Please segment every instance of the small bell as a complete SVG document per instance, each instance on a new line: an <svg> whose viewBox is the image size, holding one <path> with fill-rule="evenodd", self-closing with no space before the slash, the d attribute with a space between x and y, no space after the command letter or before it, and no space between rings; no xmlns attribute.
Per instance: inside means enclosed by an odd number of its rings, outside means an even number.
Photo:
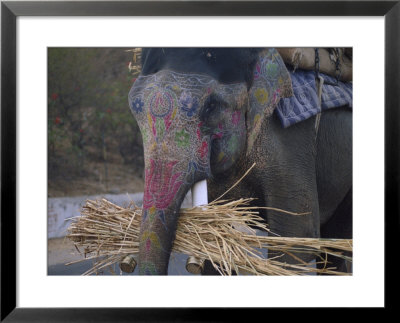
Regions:
<svg viewBox="0 0 400 323"><path fill-rule="evenodd" d="M197 275L202 273L204 268L204 259L201 259L191 256L187 258L186 264L186 268L189 273L195 274Z"/></svg>
<svg viewBox="0 0 400 323"><path fill-rule="evenodd" d="M124 272L127 273L131 273L134 271L137 264L135 259L133 255L128 255L123 258L122 259L119 265L120 269Z"/></svg>

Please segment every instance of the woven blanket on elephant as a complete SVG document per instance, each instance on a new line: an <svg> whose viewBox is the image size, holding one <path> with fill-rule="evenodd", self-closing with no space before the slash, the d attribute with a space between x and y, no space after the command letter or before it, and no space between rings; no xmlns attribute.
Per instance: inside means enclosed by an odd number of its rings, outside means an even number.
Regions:
<svg viewBox="0 0 400 323"><path fill-rule="evenodd" d="M344 106L352 107L352 83L348 83L340 82L336 85L330 85L325 83L336 84L336 79L325 74L320 74L324 80L324 84L322 89L321 106L319 102L315 79L315 75L314 71L298 69L294 71L289 69L292 82L294 96L287 98L282 98L277 106L276 111L281 121L284 128L288 127L294 124L307 119L319 113L324 110Z"/></svg>

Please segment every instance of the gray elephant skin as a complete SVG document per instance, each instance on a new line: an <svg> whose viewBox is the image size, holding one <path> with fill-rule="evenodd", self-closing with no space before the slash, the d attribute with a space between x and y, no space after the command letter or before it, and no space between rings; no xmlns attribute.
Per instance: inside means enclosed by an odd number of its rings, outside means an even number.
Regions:
<svg viewBox="0 0 400 323"><path fill-rule="evenodd" d="M330 238L352 238L352 111L345 106L324 111L321 115L318 128L315 116L284 129L274 112L280 100L292 96L293 92L289 73L278 52L272 48L144 48L142 52L142 71L129 93L129 105L139 125L143 140L145 163L145 182L138 265L140 275L166 275L180 208L185 195L197 181L208 179L209 202L228 190L255 162L255 167L225 198L253 197L255 206L277 208L306 215L290 215L267 209L260 209L260 214L273 232L281 236L293 237ZM343 261L328 259L337 270L344 271ZM296 263L299 259L283 256L280 261ZM216 274L209 264L205 268L205 274ZM305 261L313 260L303 255L299 255Z"/></svg>

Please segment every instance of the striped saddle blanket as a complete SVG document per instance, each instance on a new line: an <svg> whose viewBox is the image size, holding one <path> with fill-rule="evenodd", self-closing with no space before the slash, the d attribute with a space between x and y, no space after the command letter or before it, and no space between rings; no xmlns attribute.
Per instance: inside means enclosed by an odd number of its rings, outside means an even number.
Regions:
<svg viewBox="0 0 400 323"><path fill-rule="evenodd" d="M352 108L352 83L336 82L336 79L325 74L319 74L324 78L324 83L322 87L321 105L319 102L314 71L298 69L294 70L288 67L292 82L294 96L287 98L282 98L279 103L275 111L278 115L284 128L288 127L294 124L307 119L327 109L345 106Z"/></svg>

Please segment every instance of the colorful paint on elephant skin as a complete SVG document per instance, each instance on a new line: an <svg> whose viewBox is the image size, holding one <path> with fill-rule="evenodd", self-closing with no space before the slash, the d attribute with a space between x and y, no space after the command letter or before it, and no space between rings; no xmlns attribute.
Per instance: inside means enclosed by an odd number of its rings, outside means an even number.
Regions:
<svg viewBox="0 0 400 323"><path fill-rule="evenodd" d="M161 160L157 160L150 159L150 166L145 169L145 189L143 201L143 208L147 209L154 205L158 209L166 209L171 203L182 184L182 172L173 172L175 165L179 162L175 161L167 162Z"/></svg>
<svg viewBox="0 0 400 323"><path fill-rule="evenodd" d="M175 141L178 147L188 147L190 143L189 138L190 140L190 136L189 132L184 129L181 129L175 133Z"/></svg>
<svg viewBox="0 0 400 323"><path fill-rule="evenodd" d="M265 88L258 88L254 93L254 95L256 99L260 105L264 105L268 102L269 94Z"/></svg>
<svg viewBox="0 0 400 323"><path fill-rule="evenodd" d="M152 223L156 214L156 209L154 205L149 208L144 208L142 214L142 222L147 222L148 220Z"/></svg>
<svg viewBox="0 0 400 323"><path fill-rule="evenodd" d="M139 113L143 111L144 102L138 97L136 98L134 98L136 99L132 101L131 106L132 110L137 113Z"/></svg>
<svg viewBox="0 0 400 323"><path fill-rule="evenodd" d="M148 136L147 130L146 128L142 128L141 127L140 132L142 136L142 140L144 147L148 141L149 137Z"/></svg>
<svg viewBox="0 0 400 323"><path fill-rule="evenodd" d="M192 160L188 163L188 165L187 169L185 173L185 184L192 186L195 181L198 174L202 174L204 178L208 178L210 175L210 171L209 162L207 158L207 161L203 161L199 160L199 162Z"/></svg>
<svg viewBox="0 0 400 323"><path fill-rule="evenodd" d="M281 96L290 96L292 93L290 78L283 62L276 50L271 49L259 56L259 60L256 64L254 71L254 77L255 83L251 92L251 94L255 97L257 102L265 108L269 105L275 105ZM284 94L282 90L282 89L284 89Z"/></svg>
<svg viewBox="0 0 400 323"><path fill-rule="evenodd" d="M143 209L142 216L142 222L144 223L149 222L150 226L151 225L153 224L155 219L159 219L164 226L167 232L168 230L166 223L165 212L166 211L157 209L156 208L154 205L147 209Z"/></svg>
<svg viewBox="0 0 400 323"><path fill-rule="evenodd" d="M277 88L273 95L272 104L276 105L276 103L277 105L281 97L281 91L278 87L278 90Z"/></svg>
<svg viewBox="0 0 400 323"><path fill-rule="evenodd" d="M150 114L150 113L147 114L147 118L149 126L152 131L153 137L156 142L160 142L163 138L166 133L167 132L168 132L171 126L176 115L176 109L174 109L174 110L163 118L155 117L155 116Z"/></svg>
<svg viewBox="0 0 400 323"><path fill-rule="evenodd" d="M139 265L139 274L144 275L158 275L158 272L154 263L152 262L141 262Z"/></svg>
<svg viewBox="0 0 400 323"><path fill-rule="evenodd" d="M247 127L249 130L247 140L247 154L252 151L254 143L257 138L260 131L262 122L266 116L268 116L272 114L276 106L282 97L289 97L293 95L293 92L290 77L285 65L278 52L274 49L269 49L260 53L260 55L253 72L254 78L254 82L249 94L249 109L247 121Z"/></svg>
<svg viewBox="0 0 400 323"><path fill-rule="evenodd" d="M165 130L166 132L165 124L164 120L160 119L157 119L155 123L155 128L156 132L155 137L158 139L162 139L164 136Z"/></svg>
<svg viewBox="0 0 400 323"><path fill-rule="evenodd" d="M233 112L231 121L234 126L238 126L239 122L241 118L241 111L237 111Z"/></svg>
<svg viewBox="0 0 400 323"><path fill-rule="evenodd" d="M201 127L202 123L201 121L198 125L196 132L197 138L199 140L201 140Z"/></svg>
<svg viewBox="0 0 400 323"><path fill-rule="evenodd" d="M208 143L205 141L203 141L200 148L198 150L198 154L199 154L201 159L203 159L208 156Z"/></svg>
<svg viewBox="0 0 400 323"><path fill-rule="evenodd" d="M254 74L253 76L254 80L256 80L260 77L261 73L261 68L259 62L257 62L255 66Z"/></svg>
<svg viewBox="0 0 400 323"><path fill-rule="evenodd" d="M156 117L163 118L172 112L173 109L176 105L176 96L174 92L167 89L168 88L158 89L158 88L151 92L148 97L146 104L149 109L150 113L151 111L152 116Z"/></svg>
<svg viewBox="0 0 400 323"><path fill-rule="evenodd" d="M235 153L238 147L238 137L236 135L232 135L228 140L227 145L227 149L229 153L230 151L231 156Z"/></svg>
<svg viewBox="0 0 400 323"><path fill-rule="evenodd" d="M190 118L194 116L198 109L199 105L199 99L186 91L182 92L178 101L172 94L168 92L164 93L164 89L153 89L151 98L146 100L145 106L143 108L143 102L138 98L134 99L132 104L136 112L147 110L147 121L148 127L151 131L154 142L159 143L163 142L168 132L172 129L172 125L175 124L173 131L175 142L178 148L187 148L189 145L190 135L183 125L188 121L181 120L183 115ZM179 110L182 112L178 121L176 119ZM140 119L143 119L137 117L138 123L141 124ZM141 129L146 127L141 126ZM149 138L147 137L146 143Z"/></svg>
<svg viewBox="0 0 400 323"><path fill-rule="evenodd" d="M177 112L177 108L174 108L173 112L165 117L164 120L166 130L168 131L175 117Z"/></svg>
<svg viewBox="0 0 400 323"><path fill-rule="evenodd" d="M270 61L264 65L264 69L263 74L270 80L274 80L278 78L279 76L279 66L274 62Z"/></svg>
<svg viewBox="0 0 400 323"><path fill-rule="evenodd" d="M148 251L153 247L162 250L158 235L155 232L151 231L144 231L140 238L140 242L141 244L145 244L145 250Z"/></svg>
<svg viewBox="0 0 400 323"><path fill-rule="evenodd" d="M218 154L217 161L218 163L222 163L222 164L226 162L228 158L227 157L223 151L222 151Z"/></svg>
<svg viewBox="0 0 400 323"><path fill-rule="evenodd" d="M195 114L199 106L199 102L198 98L192 96L189 92L185 91L184 92L183 91L179 100L180 105L180 109L188 116L186 117L193 117Z"/></svg>

